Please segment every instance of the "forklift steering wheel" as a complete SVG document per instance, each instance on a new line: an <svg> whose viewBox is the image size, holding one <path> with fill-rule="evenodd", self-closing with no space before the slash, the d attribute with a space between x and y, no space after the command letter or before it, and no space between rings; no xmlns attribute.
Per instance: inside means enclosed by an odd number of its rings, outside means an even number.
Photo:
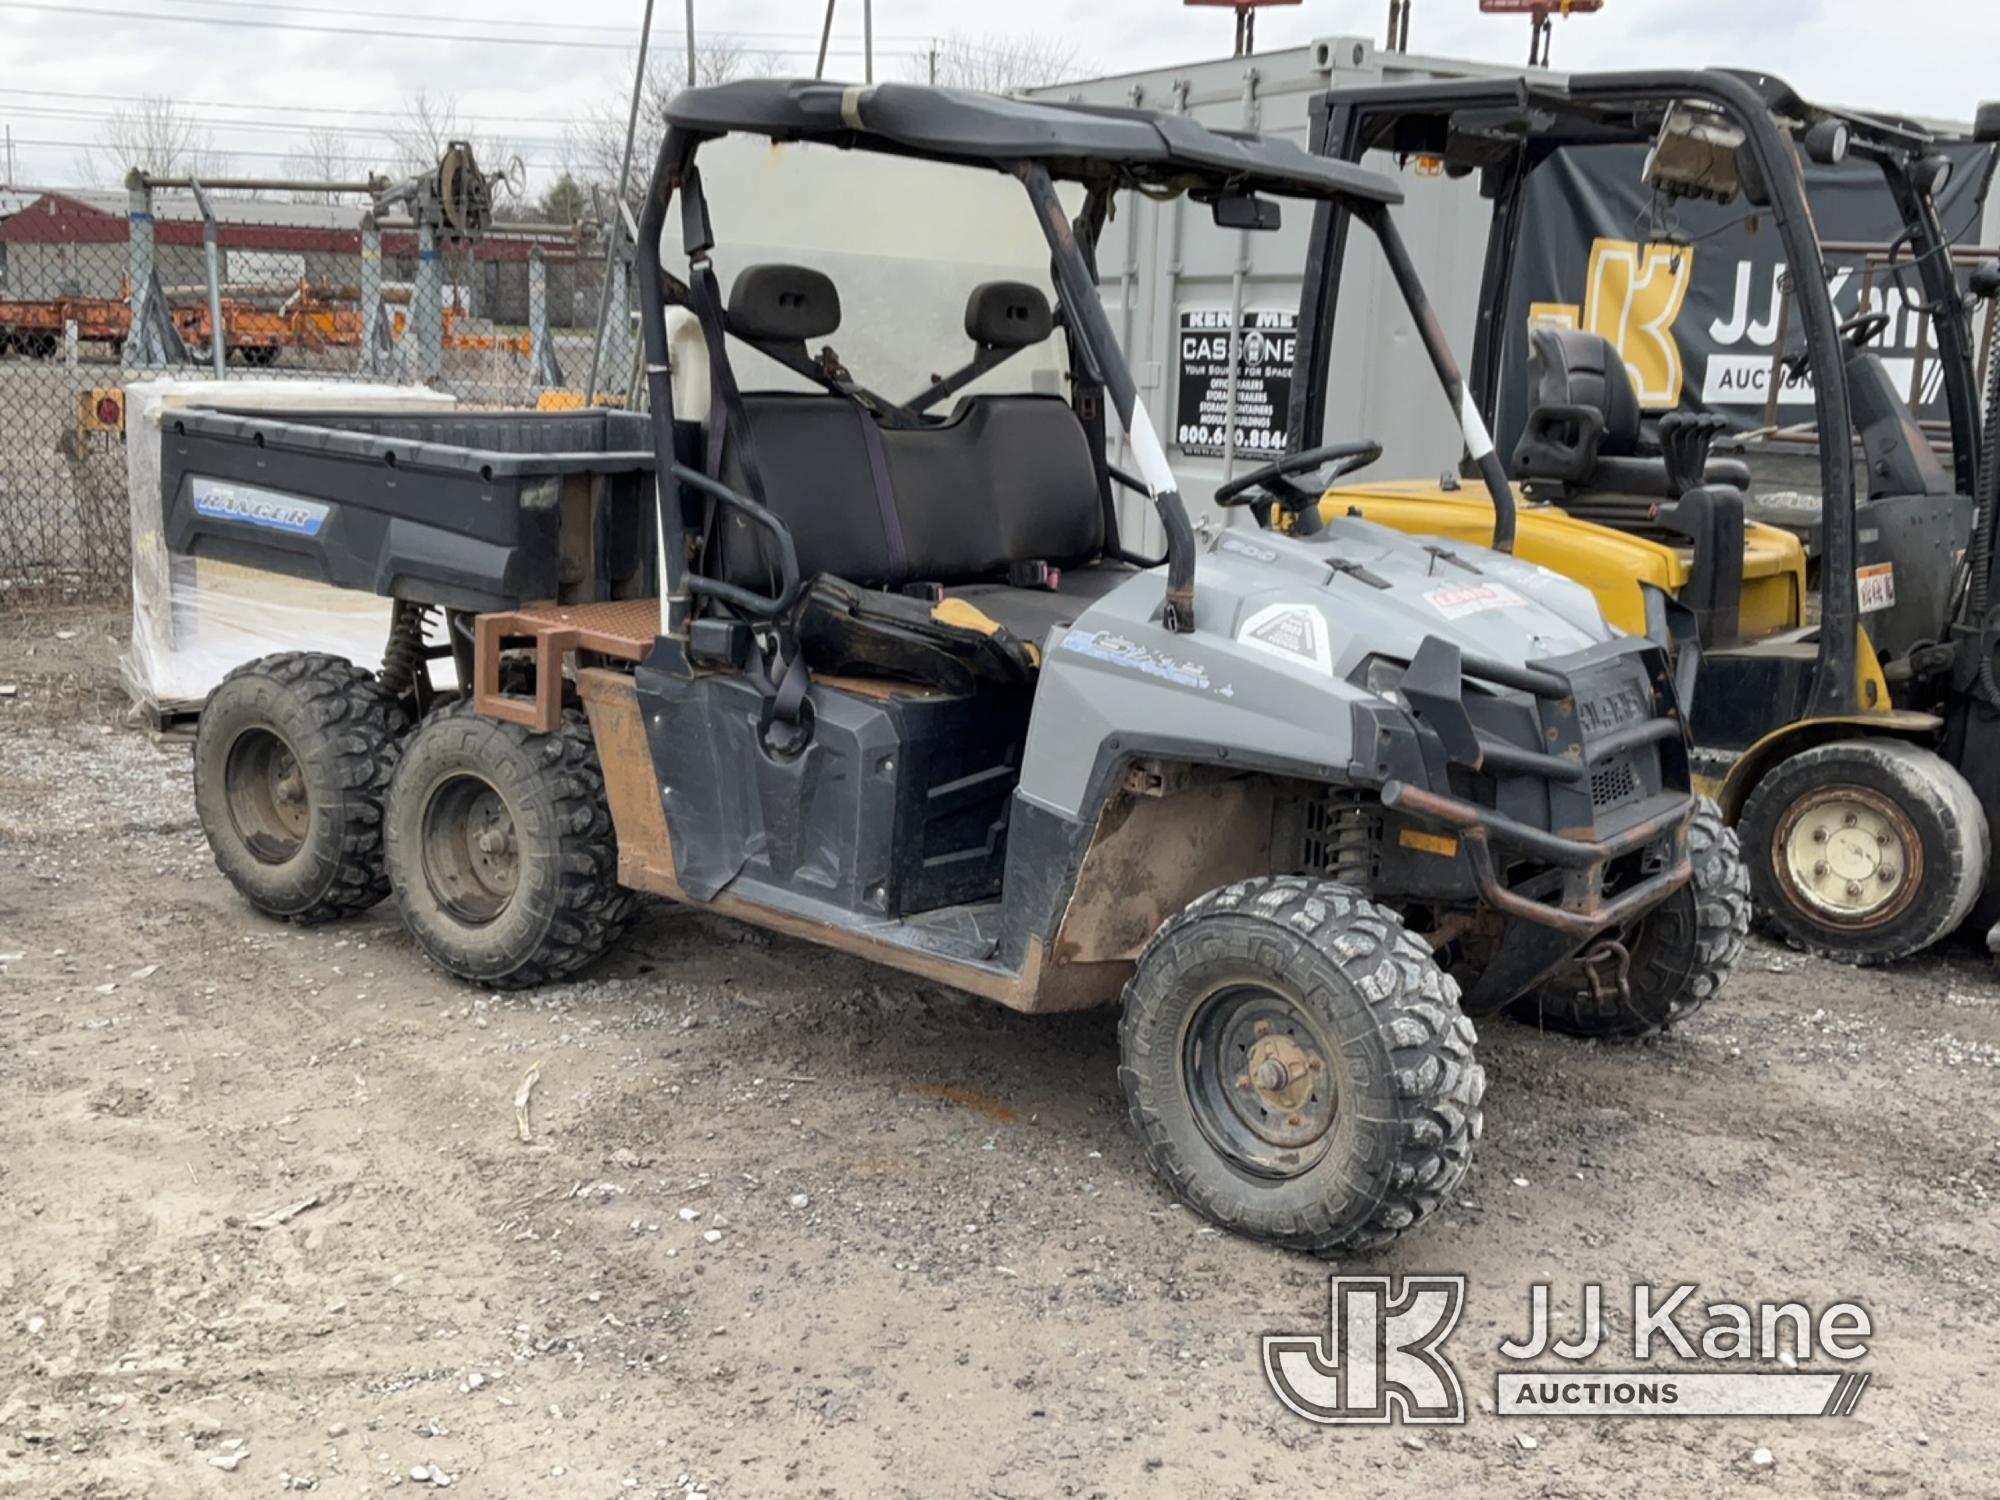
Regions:
<svg viewBox="0 0 2000 1500"><path fill-rule="evenodd" d="M1214 491L1213 502L1220 507L1250 506L1256 511L1260 524L1268 525L1271 508L1317 521L1317 506L1326 488L1339 479L1378 461L1383 451L1380 442L1360 441L1325 445L1290 454L1228 482ZM1291 476L1322 470L1307 484L1296 483ZM1318 530L1317 523L1299 528L1308 533ZM1251 490L1262 490L1262 496L1249 498Z"/></svg>

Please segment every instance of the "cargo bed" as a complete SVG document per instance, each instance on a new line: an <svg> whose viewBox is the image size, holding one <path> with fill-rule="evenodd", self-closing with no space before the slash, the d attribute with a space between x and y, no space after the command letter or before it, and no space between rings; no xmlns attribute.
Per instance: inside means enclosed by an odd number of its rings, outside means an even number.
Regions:
<svg viewBox="0 0 2000 1500"><path fill-rule="evenodd" d="M582 603L653 595L656 591L654 455L646 416L618 411L397 413L289 412L279 415L190 407L165 414L162 424L162 497L167 547L174 551L456 610L484 612L543 602Z"/></svg>

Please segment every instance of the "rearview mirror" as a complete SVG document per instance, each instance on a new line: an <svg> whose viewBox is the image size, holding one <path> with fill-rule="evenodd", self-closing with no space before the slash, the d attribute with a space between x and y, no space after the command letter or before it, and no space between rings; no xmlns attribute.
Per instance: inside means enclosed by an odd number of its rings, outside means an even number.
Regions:
<svg viewBox="0 0 2000 1500"><path fill-rule="evenodd" d="M1975 117L1974 136L1975 141L1986 144L2000 144L2000 101L1993 101L1981 105Z"/></svg>
<svg viewBox="0 0 2000 1500"><path fill-rule="evenodd" d="M1218 227L1253 231L1275 231L1281 227L1281 208L1278 202L1259 198L1252 193L1218 195L1211 204L1213 221Z"/></svg>

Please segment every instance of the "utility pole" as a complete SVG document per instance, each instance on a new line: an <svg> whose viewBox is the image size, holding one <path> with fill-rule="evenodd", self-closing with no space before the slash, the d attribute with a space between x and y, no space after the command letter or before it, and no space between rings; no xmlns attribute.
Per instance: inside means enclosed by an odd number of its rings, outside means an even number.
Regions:
<svg viewBox="0 0 2000 1500"><path fill-rule="evenodd" d="M687 70L687 85L693 88L697 82L697 56L694 9L694 0L686 0L685 11Z"/></svg>
<svg viewBox="0 0 2000 1500"><path fill-rule="evenodd" d="M835 0L827 0L827 5L814 75L815 80L823 79L835 7Z"/></svg>
<svg viewBox="0 0 2000 1500"><path fill-rule="evenodd" d="M934 40L928 52L928 80L930 85L935 87L937 82L937 47Z"/></svg>
<svg viewBox="0 0 2000 1500"><path fill-rule="evenodd" d="M863 0L864 44L864 83L873 84L872 9L872 0Z"/></svg>

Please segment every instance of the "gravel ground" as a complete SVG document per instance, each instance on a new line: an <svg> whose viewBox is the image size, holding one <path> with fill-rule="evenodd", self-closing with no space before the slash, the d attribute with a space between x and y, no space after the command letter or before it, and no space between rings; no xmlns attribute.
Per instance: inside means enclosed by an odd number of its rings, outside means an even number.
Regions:
<svg viewBox="0 0 2000 1500"><path fill-rule="evenodd" d="M1724 1000L1663 1042L1607 1049L1486 1022L1487 1132L1466 1190L1414 1239L1345 1271L1465 1272L1468 1308L1450 1347L1476 1400L1492 1394L1500 1340L1525 1328L1528 1284L1546 1279L1569 1308L1581 1282L1698 1281L1707 1297L1862 1301L1875 1318L1870 1387L1852 1418L1798 1421L1501 1419L1479 1410L1459 1429L1317 1429L1285 1413L1260 1376L1258 1335L1324 1329L1327 1267L1218 1234L1163 1196L1122 1117L1112 1015L1025 1019L926 983L661 903L589 982L496 997L431 972L384 907L357 922L299 931L255 917L215 872L193 819L186 750L120 727L112 680L116 617L33 616L0 635L0 845L0 1493L42 1497L419 1494L442 1483L476 1496L1254 1496L1312 1489L1386 1496L1970 1496L2000 1494L1996 1423L2000 986L1986 962L1962 953L1866 975L1754 943ZM531 1141L520 1140L514 1101L532 1070Z"/></svg>

